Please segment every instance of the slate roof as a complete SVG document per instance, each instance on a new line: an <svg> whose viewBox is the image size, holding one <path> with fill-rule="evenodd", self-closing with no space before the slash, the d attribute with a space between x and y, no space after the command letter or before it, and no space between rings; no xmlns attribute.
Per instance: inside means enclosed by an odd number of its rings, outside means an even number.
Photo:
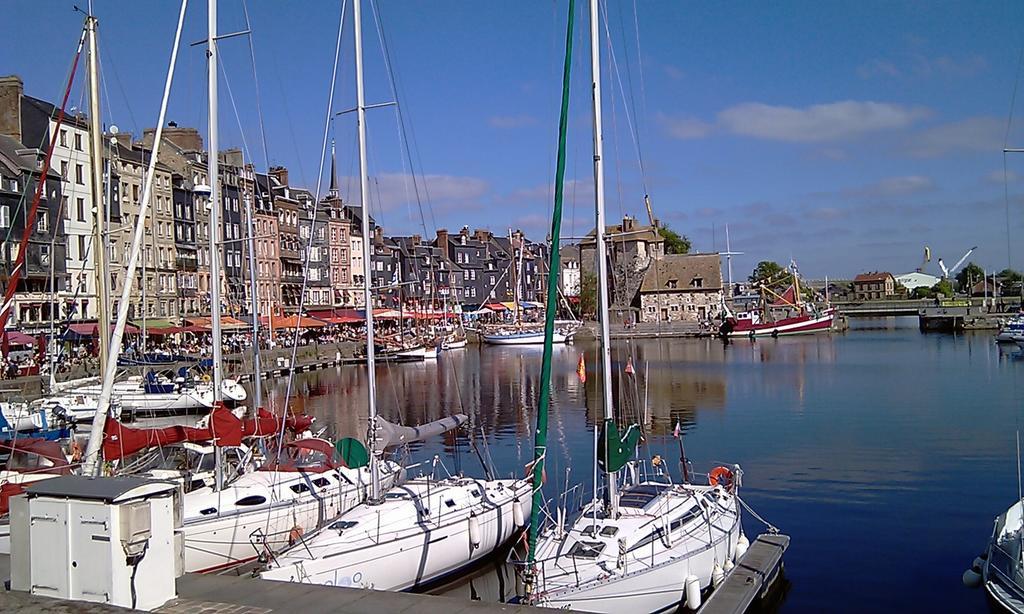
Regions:
<svg viewBox="0 0 1024 614"><path fill-rule="evenodd" d="M705 254L669 255L653 260L645 275L639 292L676 291L715 291L723 288L719 253ZM692 281L696 278L702 278L701 288L692 287ZM671 280L676 282L676 288L669 287Z"/></svg>

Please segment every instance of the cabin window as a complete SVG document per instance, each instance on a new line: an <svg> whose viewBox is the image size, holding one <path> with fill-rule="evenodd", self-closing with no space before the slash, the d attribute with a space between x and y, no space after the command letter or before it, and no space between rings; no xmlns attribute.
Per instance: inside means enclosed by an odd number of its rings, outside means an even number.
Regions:
<svg viewBox="0 0 1024 614"><path fill-rule="evenodd" d="M200 511L200 514L206 516L204 515L209 515L217 513L217 508L211 507L212 508L207 508Z"/></svg>
<svg viewBox="0 0 1024 614"><path fill-rule="evenodd" d="M445 499L445 504L448 508L452 508L456 506L456 505L453 499L447 499L446 501Z"/></svg>
<svg viewBox="0 0 1024 614"><path fill-rule="evenodd" d="M261 505L266 502L266 498L260 495L251 495L235 501L236 506L250 506Z"/></svg>
<svg viewBox="0 0 1024 614"><path fill-rule="evenodd" d="M619 531L618 527L609 525L602 528L600 532L601 536L606 537L614 537Z"/></svg>
<svg viewBox="0 0 1024 614"><path fill-rule="evenodd" d="M297 494L300 494L304 492L308 492L310 490L308 486L304 483L301 483L290 486L290 489Z"/></svg>
<svg viewBox="0 0 1024 614"><path fill-rule="evenodd" d="M472 496L477 497L477 498L481 497L480 491L475 489L471 491Z"/></svg>
<svg viewBox="0 0 1024 614"><path fill-rule="evenodd" d="M329 527L330 529L339 531L339 533L343 531L357 526L358 522L356 521L348 521L343 520L332 523Z"/></svg>
<svg viewBox="0 0 1024 614"><path fill-rule="evenodd" d="M323 488L329 486L331 482L326 478L322 477L314 480L312 482L315 486Z"/></svg>
<svg viewBox="0 0 1024 614"><path fill-rule="evenodd" d="M568 556L576 558L595 559L601 554L606 544L602 542L576 542L568 552Z"/></svg>

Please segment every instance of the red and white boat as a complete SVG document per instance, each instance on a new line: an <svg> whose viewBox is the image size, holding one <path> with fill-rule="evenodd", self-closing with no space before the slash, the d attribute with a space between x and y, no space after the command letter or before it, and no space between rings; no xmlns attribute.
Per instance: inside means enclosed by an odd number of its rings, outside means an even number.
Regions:
<svg viewBox="0 0 1024 614"><path fill-rule="evenodd" d="M792 277L792 283L782 295L778 294L771 289L767 280L759 285L762 295L762 307L733 315L726 309L727 316L720 329L721 337L752 337L767 336L776 337L784 335L804 334L831 331L836 315L836 308L828 305L827 296L824 308L802 301L799 284L799 276L794 273ZM774 299L771 303L767 302L770 294Z"/></svg>

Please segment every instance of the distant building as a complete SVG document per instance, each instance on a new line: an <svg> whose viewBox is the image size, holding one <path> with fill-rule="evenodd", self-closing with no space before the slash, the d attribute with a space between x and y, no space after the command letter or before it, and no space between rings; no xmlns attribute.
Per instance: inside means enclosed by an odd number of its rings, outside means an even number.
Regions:
<svg viewBox="0 0 1024 614"><path fill-rule="evenodd" d="M563 295L567 297L579 297L581 290L581 274L580 251L579 247L575 245L560 247L560 264L561 272L559 282L560 289Z"/></svg>
<svg viewBox="0 0 1024 614"><path fill-rule="evenodd" d="M638 296L641 322L706 321L719 312L723 301L723 287L719 254L696 254L692 255L666 255L652 261L644 274Z"/></svg>
<svg viewBox="0 0 1024 614"><path fill-rule="evenodd" d="M920 287L931 288L941 280L938 277L920 272L913 272L904 274L895 277L895 281L911 292L916 288Z"/></svg>
<svg viewBox="0 0 1024 614"><path fill-rule="evenodd" d="M655 219L655 225L640 225L634 217L625 216L620 224L605 226L606 251L608 255L609 287L611 302L615 305L627 305L633 300L651 262L665 255L664 240ZM584 272L594 272L595 267L596 231L591 231L579 244L581 265Z"/></svg>
<svg viewBox="0 0 1024 614"><path fill-rule="evenodd" d="M856 276L853 281L855 300L863 301L866 300L877 300L889 298L895 296L896 292L896 281L892 274L887 272L879 272L875 272L863 273Z"/></svg>

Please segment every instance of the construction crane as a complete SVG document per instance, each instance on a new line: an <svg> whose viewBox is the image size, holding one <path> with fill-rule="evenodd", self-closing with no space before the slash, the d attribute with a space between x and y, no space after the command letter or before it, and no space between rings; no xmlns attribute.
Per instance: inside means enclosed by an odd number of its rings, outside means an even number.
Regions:
<svg viewBox="0 0 1024 614"><path fill-rule="evenodd" d="M942 259L938 259L938 264L943 273L943 279L947 279L956 272L971 254L974 250L978 249L976 245L967 251L953 266L947 269Z"/></svg>
<svg viewBox="0 0 1024 614"><path fill-rule="evenodd" d="M920 273L923 273L927 265L931 260L931 254L929 246L924 246L924 252L923 259L921 265L915 270Z"/></svg>

